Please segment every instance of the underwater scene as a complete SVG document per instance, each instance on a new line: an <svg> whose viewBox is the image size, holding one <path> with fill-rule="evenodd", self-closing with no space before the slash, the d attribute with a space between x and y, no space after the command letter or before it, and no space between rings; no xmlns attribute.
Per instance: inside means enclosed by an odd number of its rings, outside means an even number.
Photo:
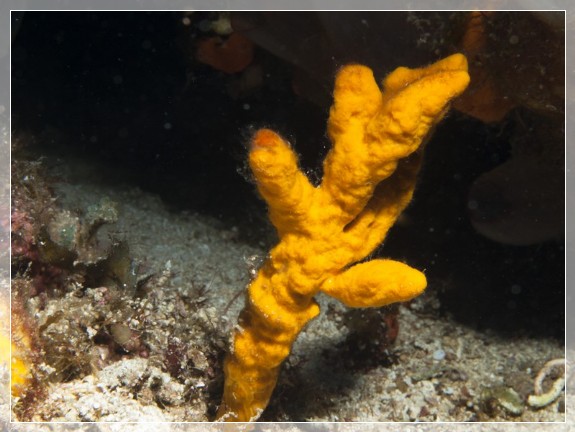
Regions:
<svg viewBox="0 0 575 432"><path fill-rule="evenodd" d="M1 241L10 242L10 288L0 292L0 375L11 391L0 399L14 422L565 422L565 333L565 12L423 12L365 11L329 12L199 11L193 12L11 11L11 133L3 127L3 140L10 140L11 172L2 181L12 219L0 221Z"/></svg>

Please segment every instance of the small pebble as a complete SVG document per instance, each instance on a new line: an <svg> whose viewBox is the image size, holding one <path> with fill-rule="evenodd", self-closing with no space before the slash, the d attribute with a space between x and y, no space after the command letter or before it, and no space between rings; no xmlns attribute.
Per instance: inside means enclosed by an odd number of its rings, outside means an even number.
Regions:
<svg viewBox="0 0 575 432"><path fill-rule="evenodd" d="M445 355L445 351L441 349L437 349L439 350L434 351L433 355L433 359L437 361L440 361L444 359L446 354Z"/></svg>

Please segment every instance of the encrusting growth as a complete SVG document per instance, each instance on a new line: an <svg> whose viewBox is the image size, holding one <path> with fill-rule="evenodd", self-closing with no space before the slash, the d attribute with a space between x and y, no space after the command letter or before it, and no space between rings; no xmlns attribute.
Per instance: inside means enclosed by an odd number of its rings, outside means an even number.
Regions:
<svg viewBox="0 0 575 432"><path fill-rule="evenodd" d="M298 166L296 155L287 142L271 130L260 129L251 140L249 163L260 193L268 204L270 218L278 233L279 240L248 289L246 305L241 314L234 335L233 344L224 364L225 380L223 400L217 416L220 421L252 421L258 418L267 405L276 383L280 366L289 354L294 340L305 325L319 313L319 307L313 297L320 291L339 300L349 307L377 307L410 299L420 294L427 287L424 274L400 262L384 259L362 262L383 240L387 232L411 199L421 161L421 145L432 128L446 113L450 101L463 92L469 82L466 57L456 54L422 69L398 68L384 80L382 93L369 68L359 65L344 66L335 79L334 100L328 123L328 133L333 146L324 161L322 183L315 188Z"/></svg>

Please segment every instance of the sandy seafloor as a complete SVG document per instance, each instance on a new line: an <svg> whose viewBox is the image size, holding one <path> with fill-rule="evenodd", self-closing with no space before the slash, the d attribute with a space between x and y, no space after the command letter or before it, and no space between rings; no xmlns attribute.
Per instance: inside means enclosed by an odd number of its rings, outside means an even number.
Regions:
<svg viewBox="0 0 575 432"><path fill-rule="evenodd" d="M147 273L154 274L146 295L138 299L130 298L128 303L140 315L128 319L129 326L145 334L148 356L129 354L70 382L50 384L47 398L36 407L32 420L46 422L204 422L209 420L210 384L221 382L221 369L208 362L214 350L221 352L242 305L243 298L230 302L249 281L250 261L265 255L271 236L266 232L243 234L243 226L225 226L219 221L199 214L168 211L159 198L131 186L105 186L99 180L98 170L75 162L50 161L46 164L59 181L52 186L62 209L86 208L106 197L117 204L120 216L112 231L128 240L132 257L140 262ZM571 430L571 422L543 425L507 424L511 422L564 422L568 411L574 409L573 396L562 395L547 407L536 410L525 406L519 416L494 403L488 416L482 403L485 387L512 387L523 400L532 392L534 377L544 363L551 359L564 357L563 345L553 339L505 338L488 331L480 332L467 328L439 314L437 300L430 289L427 294L400 309L398 338L379 364L350 351L345 307L330 299L319 297L322 313L299 337L281 376L265 420L288 422L341 422L336 424L288 424L266 425L264 430L390 430L400 427L404 430L473 430L484 427L488 430ZM9 424L9 402L6 391L0 400L2 430L156 430L206 430L206 425L178 424L123 425L113 424L67 425ZM188 337L186 344L195 352L194 363L199 372L179 382L162 369L162 354L169 337ZM79 306L72 292L49 300L45 308L35 310L35 316L40 322L59 309L79 307L87 316L98 304L98 289L88 291L88 300ZM349 422L505 422L498 424L343 424ZM568 371L566 394L575 389L575 379ZM6 365L1 366L2 385L7 389L8 373ZM2 274L2 290L5 294L10 284L7 275Z"/></svg>

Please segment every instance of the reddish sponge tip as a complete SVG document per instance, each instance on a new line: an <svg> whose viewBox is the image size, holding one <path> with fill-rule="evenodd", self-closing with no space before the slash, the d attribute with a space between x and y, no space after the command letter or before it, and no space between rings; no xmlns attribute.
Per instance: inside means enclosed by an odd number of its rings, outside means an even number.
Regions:
<svg viewBox="0 0 575 432"><path fill-rule="evenodd" d="M282 142L281 138L276 133L269 129L261 129L256 132L251 141L252 149L259 147L269 147L274 146Z"/></svg>

